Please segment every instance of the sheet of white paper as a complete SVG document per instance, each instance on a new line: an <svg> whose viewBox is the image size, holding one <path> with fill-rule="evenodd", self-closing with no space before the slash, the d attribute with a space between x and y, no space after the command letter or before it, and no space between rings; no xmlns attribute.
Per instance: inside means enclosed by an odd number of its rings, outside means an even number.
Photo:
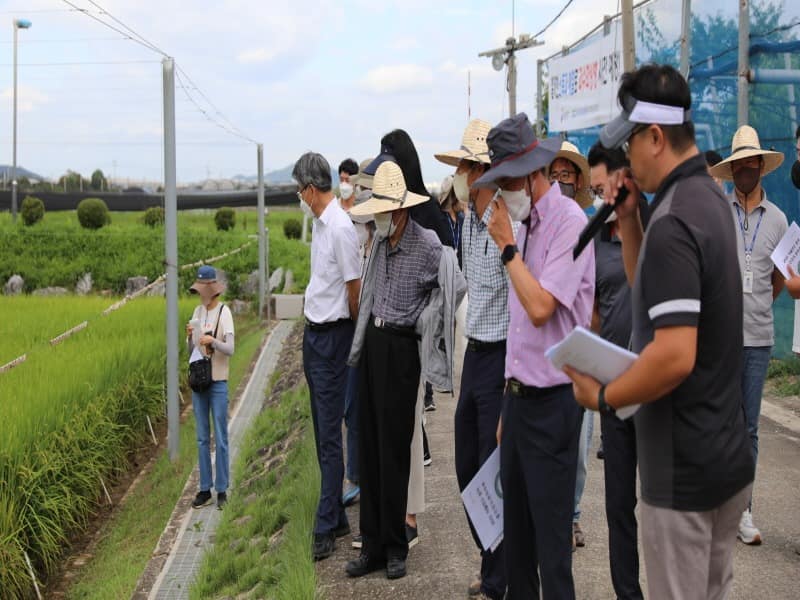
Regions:
<svg viewBox="0 0 800 600"><path fill-rule="evenodd" d="M462 493L462 500L480 540L483 548L488 550L496 548L503 539L503 502L502 489L500 481L500 453L498 447L483 464L473 479L466 487Z"/></svg>
<svg viewBox="0 0 800 600"><path fill-rule="evenodd" d="M197 347L195 347L192 352L188 363L192 363L202 359L203 358L203 354L199 351Z"/></svg>
<svg viewBox="0 0 800 600"><path fill-rule="evenodd" d="M790 277L786 265L791 265L795 272L798 273L798 262L800 262L800 228L795 221L791 224L771 255L771 259L786 279Z"/></svg>
<svg viewBox="0 0 800 600"><path fill-rule="evenodd" d="M611 382L625 372L636 359L637 355L598 336L582 327L577 327L560 342L547 349L545 355L554 365L559 370L568 365L583 373L590 375L604 384ZM617 410L616 414L621 419L626 419L633 415L638 409L640 405L631 405Z"/></svg>

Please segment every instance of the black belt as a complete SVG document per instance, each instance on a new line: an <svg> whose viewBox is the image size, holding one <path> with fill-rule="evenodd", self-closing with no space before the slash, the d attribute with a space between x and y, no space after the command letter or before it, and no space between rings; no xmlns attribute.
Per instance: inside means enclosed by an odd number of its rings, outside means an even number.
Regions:
<svg viewBox="0 0 800 600"><path fill-rule="evenodd" d="M506 340L502 340L493 342L484 342L472 338L468 338L467 346L469 351L474 352L486 352L505 348Z"/></svg>
<svg viewBox="0 0 800 600"><path fill-rule="evenodd" d="M345 324L352 321L348 318L343 318L335 321L331 321L322 323L315 323L307 319L306 320L306 325L311 331L318 332L325 332Z"/></svg>
<svg viewBox="0 0 800 600"><path fill-rule="evenodd" d="M383 330L387 332L419 340L422 337L416 333L415 327L400 325L389 323L378 317L372 316L370 320L376 328Z"/></svg>
<svg viewBox="0 0 800 600"><path fill-rule="evenodd" d="M528 386L523 384L514 378L510 378L507 382L508 389L513 396L524 398L535 398L548 395L571 384L564 384L547 387L542 387Z"/></svg>

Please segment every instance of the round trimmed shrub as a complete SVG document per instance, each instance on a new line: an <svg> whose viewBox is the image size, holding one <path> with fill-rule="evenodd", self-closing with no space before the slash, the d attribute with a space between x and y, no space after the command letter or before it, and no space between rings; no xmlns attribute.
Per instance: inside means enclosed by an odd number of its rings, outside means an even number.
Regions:
<svg viewBox="0 0 800 600"><path fill-rule="evenodd" d="M79 203L77 209L78 220L83 228L92 229L99 229L108 224L110 224L111 220L107 205L102 199L96 198L86 198Z"/></svg>
<svg viewBox="0 0 800 600"><path fill-rule="evenodd" d="M45 212L44 202L38 198L30 196L26 196L21 205L20 210L23 222L26 226L30 226L42 220Z"/></svg>
<svg viewBox="0 0 800 600"><path fill-rule="evenodd" d="M302 234L302 224L299 220L295 219L289 219L284 222L283 226L283 230L285 235L287 239L300 239Z"/></svg>
<svg viewBox="0 0 800 600"><path fill-rule="evenodd" d="M164 208L159 206L151 207L146 210L143 217L144 224L151 227L156 227L164 224L165 218Z"/></svg>
<svg viewBox="0 0 800 600"><path fill-rule="evenodd" d="M226 231L235 228L235 222L236 214L233 208L226 207L220 207L217 211L214 218L217 230Z"/></svg>

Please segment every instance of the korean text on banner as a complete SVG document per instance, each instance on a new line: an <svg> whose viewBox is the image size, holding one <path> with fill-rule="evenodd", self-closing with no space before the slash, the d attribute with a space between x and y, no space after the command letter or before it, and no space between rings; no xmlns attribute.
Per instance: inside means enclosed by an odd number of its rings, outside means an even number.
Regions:
<svg viewBox="0 0 800 600"><path fill-rule="evenodd" d="M566 131L586 128L607 123L618 115L619 109L616 97L622 72L622 51L621 32L619 24L615 22L610 26L610 32L579 50L549 61L549 131Z"/></svg>

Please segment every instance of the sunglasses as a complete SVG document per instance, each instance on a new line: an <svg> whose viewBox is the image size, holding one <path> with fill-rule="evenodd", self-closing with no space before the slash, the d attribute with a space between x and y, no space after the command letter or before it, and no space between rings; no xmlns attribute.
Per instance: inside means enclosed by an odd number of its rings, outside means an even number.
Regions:
<svg viewBox="0 0 800 600"><path fill-rule="evenodd" d="M630 135L626 141L622 144L621 148L626 156L630 155L629 154L630 148L630 141L639 133L649 128L651 126L648 124L644 124L638 126L633 129Z"/></svg>

